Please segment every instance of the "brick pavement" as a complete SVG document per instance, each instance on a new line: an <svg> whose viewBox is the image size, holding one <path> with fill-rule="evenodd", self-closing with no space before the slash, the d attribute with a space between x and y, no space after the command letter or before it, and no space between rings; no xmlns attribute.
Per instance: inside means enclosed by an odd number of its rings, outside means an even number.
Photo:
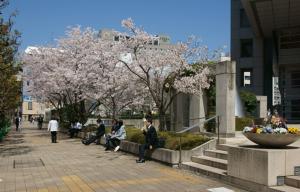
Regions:
<svg viewBox="0 0 300 192"><path fill-rule="evenodd" d="M58 143L50 144L50 134L45 130L39 130L36 128L23 128L22 133L11 132L4 142L0 143L0 192L85 192L92 192L96 191L111 192L170 191L174 192L191 191L209 191L208 189L224 187L230 191L242 191L212 179L196 175L180 170L152 161L148 161L144 164L135 164L136 156L122 152L105 152L103 146L96 145L92 144L89 146L82 145L79 139L70 139L62 134L58 135ZM219 191L226 191L224 189Z"/></svg>

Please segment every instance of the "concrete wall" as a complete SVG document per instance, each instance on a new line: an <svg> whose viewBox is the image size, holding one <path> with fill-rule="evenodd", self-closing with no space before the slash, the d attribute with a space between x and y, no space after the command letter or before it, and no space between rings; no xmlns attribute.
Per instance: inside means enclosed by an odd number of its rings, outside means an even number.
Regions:
<svg viewBox="0 0 300 192"><path fill-rule="evenodd" d="M295 166L300 166L300 149L291 147L286 149L266 149L251 147L236 147L230 146L228 152L228 169L227 171L228 175L237 178L242 179L260 184L268 186L277 185L277 177L287 176L290 175L294 175L294 170Z"/></svg>

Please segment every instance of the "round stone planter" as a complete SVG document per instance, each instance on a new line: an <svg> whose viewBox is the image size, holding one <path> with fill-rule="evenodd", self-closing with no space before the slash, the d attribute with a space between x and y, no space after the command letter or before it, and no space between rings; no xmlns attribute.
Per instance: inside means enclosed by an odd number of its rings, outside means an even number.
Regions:
<svg viewBox="0 0 300 192"><path fill-rule="evenodd" d="M296 134L267 134L247 133L243 133L248 139L257 144L261 146L263 146L273 148L278 148L286 146L293 143L294 142L300 138L300 135Z"/></svg>

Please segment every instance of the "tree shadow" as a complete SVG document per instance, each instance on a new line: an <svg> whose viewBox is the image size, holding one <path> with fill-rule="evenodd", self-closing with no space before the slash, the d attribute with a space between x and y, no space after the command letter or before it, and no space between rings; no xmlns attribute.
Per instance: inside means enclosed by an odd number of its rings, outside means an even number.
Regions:
<svg viewBox="0 0 300 192"><path fill-rule="evenodd" d="M26 154L32 151L33 150L32 147L26 146L13 146L11 147L6 147L0 148L0 156L2 157L13 156Z"/></svg>

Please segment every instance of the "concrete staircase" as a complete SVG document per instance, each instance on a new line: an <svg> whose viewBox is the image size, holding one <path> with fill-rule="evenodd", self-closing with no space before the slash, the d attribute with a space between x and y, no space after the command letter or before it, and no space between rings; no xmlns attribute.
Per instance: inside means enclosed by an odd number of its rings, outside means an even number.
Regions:
<svg viewBox="0 0 300 192"><path fill-rule="evenodd" d="M226 175L227 169L227 157L228 153L227 152L228 146L224 145L217 145L215 150L205 150L202 156L192 156L190 162L183 162L181 166L181 168L197 173L203 174L212 177L220 179L225 178L227 174Z"/></svg>
<svg viewBox="0 0 300 192"><path fill-rule="evenodd" d="M300 176L289 176L285 177L285 185L281 186L270 187L270 192L300 192Z"/></svg>
<svg viewBox="0 0 300 192"><path fill-rule="evenodd" d="M227 181L231 184L230 179L227 175L227 167L228 145L224 144L216 145L216 149L212 150L205 150L201 156L192 156L190 162L182 162L181 168L191 171L197 174L202 174L211 177L223 180L223 181ZM300 176L286 176L284 182L285 185L266 188L265 187L264 191L273 192L300 192Z"/></svg>

